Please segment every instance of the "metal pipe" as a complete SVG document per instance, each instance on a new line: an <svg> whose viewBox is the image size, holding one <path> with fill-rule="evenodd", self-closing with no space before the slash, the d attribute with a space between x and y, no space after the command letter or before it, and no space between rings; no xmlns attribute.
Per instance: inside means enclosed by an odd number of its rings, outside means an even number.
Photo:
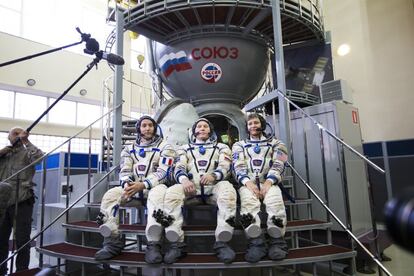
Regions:
<svg viewBox="0 0 414 276"><path fill-rule="evenodd" d="M44 226L45 208L46 188L47 167L47 166L47 158L43 159L42 168L42 173L41 202L41 211L40 226L42 230ZM39 267L42 268L43 266L43 253L39 253ZM40 236L40 241L39 243L40 247L43 247L44 237L43 232Z"/></svg>
<svg viewBox="0 0 414 276"><path fill-rule="evenodd" d="M20 185L20 180L18 177L17 180L16 190L15 197L15 204L13 222L13 237L12 248L12 252L15 252L16 247L17 235L16 231L17 229L17 224L18 208L18 204ZM14 258L15 257L11 258L11 267L10 272L13 272L14 262Z"/></svg>
<svg viewBox="0 0 414 276"><path fill-rule="evenodd" d="M309 159L307 147L307 143L306 126L306 122L304 117L302 114L303 133L303 137L304 141L303 145L304 145L305 164L305 168L306 178L309 183L310 182L309 165ZM311 206L308 203L307 207L308 215L308 219L311 219L313 214ZM308 198L311 198L311 195L308 189L307 192Z"/></svg>
<svg viewBox="0 0 414 276"><path fill-rule="evenodd" d="M338 142L340 143L362 159L372 167L378 171L384 174L386 172L363 155L354 149L330 131L324 127L317 121L309 115L301 108L284 95L285 94L278 89L277 90L278 94L280 95L288 102L301 112L307 117L312 120L314 124L318 126L318 128L322 129Z"/></svg>
<svg viewBox="0 0 414 276"><path fill-rule="evenodd" d="M89 127L89 131L88 144L88 178L87 187L89 190L91 183L91 177L92 171L91 169L92 163L91 164L92 160L91 159L92 149L91 141L92 137L92 127ZM90 194L88 194L87 199L87 203L90 203Z"/></svg>
<svg viewBox="0 0 414 276"><path fill-rule="evenodd" d="M320 140L321 160L322 169L323 185L324 183L325 198L327 206L329 206L329 198L328 187L327 178L326 167L325 152L325 148L322 129L321 128L319 132ZM330 217L328 213L328 211L326 215L327 219L327 222L330 222Z"/></svg>
<svg viewBox="0 0 414 276"><path fill-rule="evenodd" d="M367 166L365 163L365 169L366 177L368 185L369 207L370 206L371 219L372 227L373 231L375 252L377 258L380 259L380 250L378 240L379 235L375 218L375 204L373 192Z"/></svg>
<svg viewBox="0 0 414 276"><path fill-rule="evenodd" d="M65 208L68 208L69 204L70 183L70 179L71 163L71 141L69 141L68 144L68 149L66 163L67 161L66 168L66 198L65 202L66 204ZM69 215L67 212L65 221L66 225L69 221Z"/></svg>
<svg viewBox="0 0 414 276"><path fill-rule="evenodd" d="M89 189L84 193L77 199L67 208L60 213L51 223L39 232L33 236L30 240L23 245L10 256L1 263L0 262L0 266L1 266L16 255L19 252L27 245L28 245L48 229L55 223L64 215L86 196L86 195L98 185L105 179L114 171L119 167L115 166L99 180Z"/></svg>
<svg viewBox="0 0 414 276"><path fill-rule="evenodd" d="M344 196L345 207L346 217L348 226L351 230L352 232L351 215L349 201L348 181L346 174L346 165L344 148L342 145L339 155L341 163L341 168L342 178L344 191L343 198Z"/></svg>
<svg viewBox="0 0 414 276"><path fill-rule="evenodd" d="M292 171L296 174L301 181L311 192L314 196L330 214L338 223L351 237L360 247L360 248L364 250L367 255L371 257L373 261L377 263L377 264L387 275L392 276L392 275L375 256L361 243L358 239L344 224L335 214L324 202L312 188L301 176L291 164L287 161L287 164L291 167Z"/></svg>
<svg viewBox="0 0 414 276"><path fill-rule="evenodd" d="M122 148L122 106L121 106L123 94L123 67L118 64L115 68L114 77L114 97L113 106L120 106L115 109L113 117L113 150L112 154L113 160L112 165L115 166L119 165ZM116 11L116 54L123 57L123 44L124 22L124 17L123 12L119 9L117 4Z"/></svg>

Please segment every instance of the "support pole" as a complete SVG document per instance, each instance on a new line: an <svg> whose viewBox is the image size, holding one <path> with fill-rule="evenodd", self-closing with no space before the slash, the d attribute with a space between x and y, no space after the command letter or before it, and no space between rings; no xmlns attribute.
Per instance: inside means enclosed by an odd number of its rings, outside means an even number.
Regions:
<svg viewBox="0 0 414 276"><path fill-rule="evenodd" d="M120 162L120 158L122 147L122 107L123 85L122 81L123 79L123 67L119 65L115 66L114 89L113 88L114 93L113 108L117 107L114 112L113 117L113 161L112 166L118 166ZM116 54L123 57L123 40L124 18L122 11L117 8L116 13Z"/></svg>
<svg viewBox="0 0 414 276"><path fill-rule="evenodd" d="M281 91L286 97L286 85L285 80L284 59L283 47L282 34L281 23L280 4L280 0L272 0L272 12L273 22L274 40L275 58L277 81L277 89ZM280 97L278 97L279 113L279 129L280 137L277 137L285 143L289 154L290 154L291 141L290 136L290 114L289 105L287 101Z"/></svg>

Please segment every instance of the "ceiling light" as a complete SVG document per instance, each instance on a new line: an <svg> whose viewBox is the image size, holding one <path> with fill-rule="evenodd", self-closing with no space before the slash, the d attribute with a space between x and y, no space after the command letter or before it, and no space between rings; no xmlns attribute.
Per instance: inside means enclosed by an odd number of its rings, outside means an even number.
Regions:
<svg viewBox="0 0 414 276"><path fill-rule="evenodd" d="M32 86L33 86L37 83L36 82L35 80L30 78L31 79L29 79L26 81L27 85Z"/></svg>
<svg viewBox="0 0 414 276"><path fill-rule="evenodd" d="M337 54L340 56L344 56L348 54L349 54L349 53L351 49L349 45L347 44L343 44L339 46L337 50Z"/></svg>

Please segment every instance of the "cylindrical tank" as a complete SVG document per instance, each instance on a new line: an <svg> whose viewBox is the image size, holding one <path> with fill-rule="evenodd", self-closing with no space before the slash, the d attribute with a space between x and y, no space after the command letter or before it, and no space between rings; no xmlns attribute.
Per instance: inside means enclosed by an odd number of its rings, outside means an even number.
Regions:
<svg viewBox="0 0 414 276"><path fill-rule="evenodd" d="M267 46L252 40L233 37L212 36L182 41L169 46L154 42L154 53L156 65L160 70L162 80L166 89L172 96L181 98L189 101L195 106L207 103L228 103L235 104L240 108L257 94L264 82L269 62L269 54Z"/></svg>

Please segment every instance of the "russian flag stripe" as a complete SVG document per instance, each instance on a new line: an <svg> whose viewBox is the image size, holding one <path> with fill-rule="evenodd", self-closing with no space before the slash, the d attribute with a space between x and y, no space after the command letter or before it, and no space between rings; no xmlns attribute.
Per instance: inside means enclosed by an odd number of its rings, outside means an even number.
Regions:
<svg viewBox="0 0 414 276"><path fill-rule="evenodd" d="M176 53L171 53L163 55L160 59L161 69L165 76L167 77L175 70L178 72L187 70L192 69L192 67L188 60L188 59L184 51L180 51Z"/></svg>

